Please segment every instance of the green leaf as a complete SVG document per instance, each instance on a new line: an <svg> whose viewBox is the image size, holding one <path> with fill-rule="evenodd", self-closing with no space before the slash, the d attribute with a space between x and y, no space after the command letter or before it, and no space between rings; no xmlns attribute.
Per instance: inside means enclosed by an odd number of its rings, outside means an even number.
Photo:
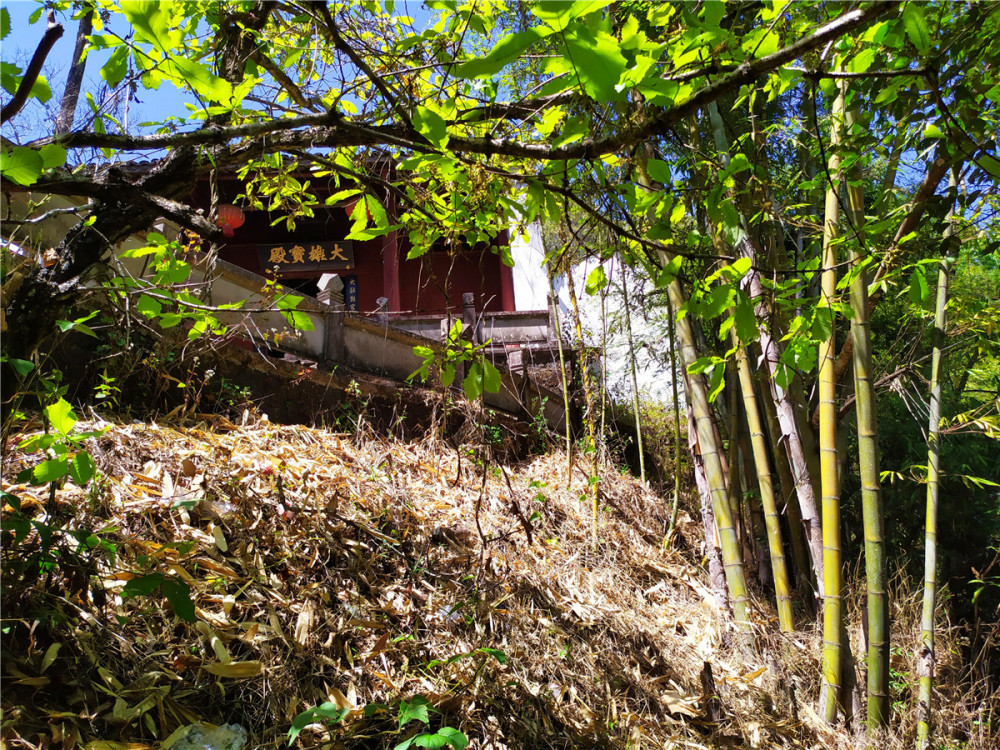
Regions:
<svg viewBox="0 0 1000 750"><path fill-rule="evenodd" d="M458 750L462 750L468 745L468 741L465 735L461 732L451 727L442 727L435 732L420 734L413 738L411 742L415 746L434 750L448 746L450 746Z"/></svg>
<svg viewBox="0 0 1000 750"><path fill-rule="evenodd" d="M70 462L68 470L71 478L76 485L82 487L92 479L96 472L96 465L93 459L88 452L80 450Z"/></svg>
<svg viewBox="0 0 1000 750"><path fill-rule="evenodd" d="M906 33L910 40L921 54L928 52L931 46L930 35L924 11L919 3L909 0L903 10L903 22Z"/></svg>
<svg viewBox="0 0 1000 750"><path fill-rule="evenodd" d="M501 70L507 62L512 60L525 49L537 41L551 34L553 30L534 27L518 33L512 34L499 41L485 57L468 61L458 66L456 73L461 78L474 78L492 76Z"/></svg>
<svg viewBox="0 0 1000 750"><path fill-rule="evenodd" d="M171 60L171 64L176 70L179 76L198 94L213 102L228 104L232 98L233 91L230 83L224 79L211 73L207 66L185 57L176 57Z"/></svg>
<svg viewBox="0 0 1000 750"><path fill-rule="evenodd" d="M278 298L274 302L275 307L279 310L293 310L297 308L299 304L303 301L304 297L292 294L288 294Z"/></svg>
<svg viewBox="0 0 1000 750"><path fill-rule="evenodd" d="M417 106L412 118L413 124L417 131L422 135L433 145L444 150L447 145L449 138L445 121L438 113L426 107Z"/></svg>
<svg viewBox="0 0 1000 750"><path fill-rule="evenodd" d="M336 192L327 197L325 201L326 205L333 205L340 202L361 194L363 191L359 189L345 189Z"/></svg>
<svg viewBox="0 0 1000 750"><path fill-rule="evenodd" d="M2 490L0 490L0 498L2 502L8 505L16 511L21 511L21 502L20 498L12 494ZM2 507L1 503L0 507Z"/></svg>
<svg viewBox="0 0 1000 750"><path fill-rule="evenodd" d="M56 321L57 327L64 333L70 330L75 330L90 336L97 338L96 333L88 326L84 325L85 322L95 317L99 311L95 310L88 315L73 321L61 320Z"/></svg>
<svg viewBox="0 0 1000 750"><path fill-rule="evenodd" d="M135 306L138 311L148 317L153 317L162 313L163 306L160 301L143 293L138 299Z"/></svg>
<svg viewBox="0 0 1000 750"><path fill-rule="evenodd" d="M483 361L484 371L484 381L486 392L497 393L500 391L501 383L501 375L498 369L491 363L485 360Z"/></svg>
<svg viewBox="0 0 1000 750"><path fill-rule="evenodd" d="M155 283L164 285L184 283L189 278L191 271L191 267L187 262L172 258L169 258L158 264L155 270L154 279Z"/></svg>
<svg viewBox="0 0 1000 750"><path fill-rule="evenodd" d="M670 224L675 225L681 222L686 214L686 208L683 200L677 200L672 209L670 217Z"/></svg>
<svg viewBox="0 0 1000 750"><path fill-rule="evenodd" d="M780 46L780 39L778 34L768 27L760 27L747 33L743 38L741 45L743 51L755 58L761 58L772 54L778 50Z"/></svg>
<svg viewBox="0 0 1000 750"><path fill-rule="evenodd" d="M377 228L388 228L388 220L386 210L378 200L374 196L366 195L365 200L368 211Z"/></svg>
<svg viewBox="0 0 1000 750"><path fill-rule="evenodd" d="M594 296L607 286L608 281L602 265L598 265L588 274L585 285L585 290L588 295Z"/></svg>
<svg viewBox="0 0 1000 750"><path fill-rule="evenodd" d="M992 156L985 155L980 157L977 161L979 165L983 169L996 179L1000 180L1000 160Z"/></svg>
<svg viewBox="0 0 1000 750"><path fill-rule="evenodd" d="M29 437L19 443L18 448L28 453L32 453L41 450L45 450L52 446L58 438L55 434L37 434Z"/></svg>
<svg viewBox="0 0 1000 750"><path fill-rule="evenodd" d="M712 289L704 298L699 305L700 310L703 316L710 319L722 315L731 304L731 296L734 290L732 285L724 284Z"/></svg>
<svg viewBox="0 0 1000 750"><path fill-rule="evenodd" d="M725 362L721 358L714 356L706 356L698 359L688 367L688 372L691 374L700 374L722 362Z"/></svg>
<svg viewBox="0 0 1000 750"><path fill-rule="evenodd" d="M566 29L571 22L610 5L612 0L577 0L571 3L560 0L542 0L530 5L531 12L557 32Z"/></svg>
<svg viewBox="0 0 1000 750"><path fill-rule="evenodd" d="M39 152L30 148L18 146L14 146L12 150L3 149L0 153L0 172L4 178L25 186L29 186L35 183L41 175L43 168L43 159Z"/></svg>
<svg viewBox="0 0 1000 750"><path fill-rule="evenodd" d="M66 161L66 149L57 144L48 144L39 149L39 154L42 160L42 165L44 169L56 168L64 165Z"/></svg>
<svg viewBox="0 0 1000 750"><path fill-rule="evenodd" d="M429 724L429 715L430 703L427 698L421 695L416 695L409 701L401 701L398 717L400 727L401 727L413 720L418 720L425 724Z"/></svg>
<svg viewBox="0 0 1000 750"><path fill-rule="evenodd" d="M626 70L627 63L617 40L605 31L592 29L580 23L573 23L566 30L564 37L567 54L575 69L579 81L585 93L596 101L620 101L625 99L626 93L617 90L617 84Z"/></svg>
<svg viewBox="0 0 1000 750"><path fill-rule="evenodd" d="M684 260L683 256L675 255L659 273L654 283L658 289L663 289L670 285L677 276L679 272Z"/></svg>
<svg viewBox="0 0 1000 750"><path fill-rule="evenodd" d="M6 38L10 32L11 28L11 23L8 9L5 7L0 9L0 39Z"/></svg>
<svg viewBox="0 0 1000 750"><path fill-rule="evenodd" d="M38 99L40 102L45 103L49 101L52 96L52 92L45 76L39 75L34 84L31 90L30 95Z"/></svg>
<svg viewBox="0 0 1000 750"><path fill-rule="evenodd" d="M131 579L126 582L120 595L124 598L128 598L136 596L144 596L151 595L160 586L164 579L163 573L151 573L146 575L136 577Z"/></svg>
<svg viewBox="0 0 1000 750"><path fill-rule="evenodd" d="M287 739L289 745L293 744L295 740L304 728L313 723L325 719L328 724L337 724L349 713L349 709L339 708L332 702L325 702L319 706L308 709L295 717L292 722Z"/></svg>
<svg viewBox="0 0 1000 750"><path fill-rule="evenodd" d="M119 258L138 258L161 252L163 248L155 246L149 246L145 247L133 248L126 249L117 254Z"/></svg>
<svg viewBox="0 0 1000 750"><path fill-rule="evenodd" d="M472 362L469 367L468 372L463 382L466 397L470 400L475 400L482 394L483 388L483 375L482 368L479 362Z"/></svg>
<svg viewBox="0 0 1000 750"><path fill-rule="evenodd" d="M500 665L505 665L507 662L507 654L502 650L485 647L480 647L477 651L494 657Z"/></svg>
<svg viewBox="0 0 1000 750"><path fill-rule="evenodd" d="M100 68L100 75L111 89L116 88L126 76L129 68L127 64L129 51L128 47L122 46L115 50L110 56L106 63Z"/></svg>
<svg viewBox="0 0 1000 750"><path fill-rule="evenodd" d="M722 365L713 367L711 374L710 387L707 396L709 402L714 402L717 397L721 392L725 384L725 367Z"/></svg>
<svg viewBox="0 0 1000 750"><path fill-rule="evenodd" d="M46 460L34 467L31 471L31 483L34 485L40 485L59 480L67 474L68 470L68 460L64 457Z"/></svg>
<svg viewBox="0 0 1000 750"><path fill-rule="evenodd" d="M922 134L923 138L941 138L945 137L945 133L934 123L929 123L924 129Z"/></svg>
<svg viewBox="0 0 1000 750"><path fill-rule="evenodd" d="M446 388L450 387L454 382L456 371L455 365L450 362L441 364L441 371L440 376L442 385Z"/></svg>
<svg viewBox="0 0 1000 750"><path fill-rule="evenodd" d="M58 401L48 406L44 410L45 414L51 425L58 431L64 435L68 435L77 421L70 404L61 397Z"/></svg>
<svg viewBox="0 0 1000 750"><path fill-rule="evenodd" d="M910 301L916 305L922 305L928 298L929 290L923 268L916 265L910 275L908 292Z"/></svg>
<svg viewBox="0 0 1000 750"><path fill-rule="evenodd" d="M746 294L741 291L737 293L737 303L734 309L736 332L739 339L745 344L749 344L757 338L758 332L757 321L754 312L753 306Z"/></svg>
<svg viewBox="0 0 1000 750"><path fill-rule="evenodd" d="M646 165L646 171L650 178L664 184L669 184L672 180L672 174L669 166L665 161L657 159L648 159Z"/></svg>
<svg viewBox="0 0 1000 750"><path fill-rule="evenodd" d="M196 622L195 607L190 595L190 587L181 579L174 577L165 578L161 584L161 589L176 614L187 622Z"/></svg>
<svg viewBox="0 0 1000 750"><path fill-rule="evenodd" d="M874 63L876 56L876 50L872 47L868 47L857 53L847 64L847 71L853 73L863 73L868 71Z"/></svg>
<svg viewBox="0 0 1000 750"><path fill-rule="evenodd" d="M15 358L11 358L6 360L19 376L24 377L32 371L35 367L34 363L29 361Z"/></svg>
<svg viewBox="0 0 1000 750"><path fill-rule="evenodd" d="M297 330L305 332L314 330L314 325L311 318L305 313L293 310L289 311L282 310L281 314L288 324Z"/></svg>
<svg viewBox="0 0 1000 750"><path fill-rule="evenodd" d="M174 42L169 31L169 18L162 12L163 4L158 0L126 0L121 3L121 10L135 31L137 40L151 43L163 52L167 52L175 46Z"/></svg>
<svg viewBox="0 0 1000 750"><path fill-rule="evenodd" d="M21 69L15 65L7 62L0 61L0 86L9 94L13 96L16 91L20 81L20 77Z"/></svg>

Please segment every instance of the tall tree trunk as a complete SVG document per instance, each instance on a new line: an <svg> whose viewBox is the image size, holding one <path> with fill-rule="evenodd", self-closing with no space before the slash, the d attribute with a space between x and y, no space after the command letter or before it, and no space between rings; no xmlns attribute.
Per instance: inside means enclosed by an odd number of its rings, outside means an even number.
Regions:
<svg viewBox="0 0 1000 750"><path fill-rule="evenodd" d="M889 647L890 643L884 520L880 486L876 406L873 382L868 297L868 273L864 270L856 273L850 287L850 298L852 313L851 328L861 489L862 498L867 590L868 651L867 668L867 715L869 732L886 725L889 718ZM856 237L849 245L851 262L854 267L864 261L864 194L860 160L850 170L846 191L849 214ZM845 131L851 133L860 116L853 107L845 114Z"/></svg>
<svg viewBox="0 0 1000 750"><path fill-rule="evenodd" d="M69 132L72 128L86 65L86 59L82 56L88 37L92 32L93 8L86 10L80 19L73 56L54 131L57 136Z"/></svg>
<svg viewBox="0 0 1000 750"><path fill-rule="evenodd" d="M827 176L831 183L827 188L824 220L822 288L819 313L827 312L828 337L820 344L819 361L820 455L821 460L823 563L824 568L822 690L821 701L824 708L824 718L831 723L836 720L842 683L841 664L842 638L841 555L839 489L837 471L837 420L835 360L836 354L836 314L833 307L836 294L837 236L839 219L840 145L844 107L844 90L841 86L832 108L831 152L829 156Z"/></svg>
<svg viewBox="0 0 1000 750"><path fill-rule="evenodd" d="M937 520L940 468L941 371L942 351L945 339L946 311L950 257L945 257L939 266L935 312L930 390L925 536L925 564L920 646L917 654L919 682L917 711L918 715L917 747L923 750L929 746L932 724L932 695L935 661L935 631L934 620L936 601ZM947 251L953 240L953 209L944 233ZM949 182L950 190L954 191L957 185L957 170L953 168Z"/></svg>

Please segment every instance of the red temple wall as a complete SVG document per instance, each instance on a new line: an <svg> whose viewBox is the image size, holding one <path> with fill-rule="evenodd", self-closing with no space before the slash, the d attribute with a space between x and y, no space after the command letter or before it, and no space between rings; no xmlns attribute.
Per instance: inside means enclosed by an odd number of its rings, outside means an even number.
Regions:
<svg viewBox="0 0 1000 750"><path fill-rule="evenodd" d="M462 293L475 292L477 309L491 311L514 310L511 269L502 263L495 247L507 242L507 232L503 230L491 248L463 251L453 258L447 252L433 250L418 259L405 260L410 245L404 234L397 239L391 236L364 241L353 241L355 265L350 269L335 271L343 277L353 275L358 278L358 311L371 312L377 308L377 298L388 297L390 311L430 313L462 310ZM236 229L232 240L220 248L219 257L255 273L267 275L260 261L258 246L298 244L308 248L310 243L342 240L349 232L351 223L343 207L314 207L315 217L297 220L295 231L289 231L281 214L264 211L246 211L244 224ZM317 292L307 282L318 281L319 273L308 271L281 273L278 280L312 295ZM235 179L222 179L219 186L221 202L234 202L242 187ZM194 203L207 208L210 202L207 183L201 183L195 190ZM386 266L384 256L394 250L398 253L398 275ZM389 287L395 274L398 287L398 295ZM439 284L448 290L447 300L440 290ZM271 227L271 222L280 217L281 221Z"/></svg>

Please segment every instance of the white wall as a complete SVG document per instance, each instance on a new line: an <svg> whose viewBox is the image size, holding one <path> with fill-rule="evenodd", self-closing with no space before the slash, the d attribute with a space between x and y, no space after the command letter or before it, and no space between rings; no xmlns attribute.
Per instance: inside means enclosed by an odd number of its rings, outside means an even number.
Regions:
<svg viewBox="0 0 1000 750"><path fill-rule="evenodd" d="M542 310L547 308L548 283L543 265L545 254L541 233L541 226L537 221L527 226L524 232L520 232L515 222L510 225L510 251L515 263L513 270L515 309L519 311L528 310Z"/></svg>

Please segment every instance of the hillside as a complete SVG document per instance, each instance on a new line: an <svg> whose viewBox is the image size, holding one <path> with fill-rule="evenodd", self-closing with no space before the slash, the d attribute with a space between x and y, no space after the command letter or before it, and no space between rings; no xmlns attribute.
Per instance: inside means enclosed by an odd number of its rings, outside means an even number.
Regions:
<svg viewBox="0 0 1000 750"><path fill-rule="evenodd" d="M247 734L247 747L283 747L295 716L317 704L343 719L326 733L314 723L296 740L301 747L395 747L425 726L460 730L474 748L591 747L830 747L855 741L824 726L810 708L817 690L816 635L799 633L780 642L769 605L757 602L753 637L742 641L719 612L700 564L700 528L683 515L679 544L663 550L666 504L637 481L608 467L600 480L601 508L594 541L584 472L576 468L568 488L566 455L556 452L498 465L481 445L455 446L438 437L406 443L361 431L350 434L259 421L239 426L217 416L200 421L151 424L90 422L78 426L105 432L87 443L102 473L85 492L68 482L57 491L15 483L15 477L34 457L12 450L3 470L5 528L23 537L4 542L3 612L3 736L7 747L90 748L203 747L181 738L194 722L240 725ZM38 422L24 426L12 445L40 429ZM956 724L973 725L954 703ZM706 694L709 666L717 695Z"/></svg>

